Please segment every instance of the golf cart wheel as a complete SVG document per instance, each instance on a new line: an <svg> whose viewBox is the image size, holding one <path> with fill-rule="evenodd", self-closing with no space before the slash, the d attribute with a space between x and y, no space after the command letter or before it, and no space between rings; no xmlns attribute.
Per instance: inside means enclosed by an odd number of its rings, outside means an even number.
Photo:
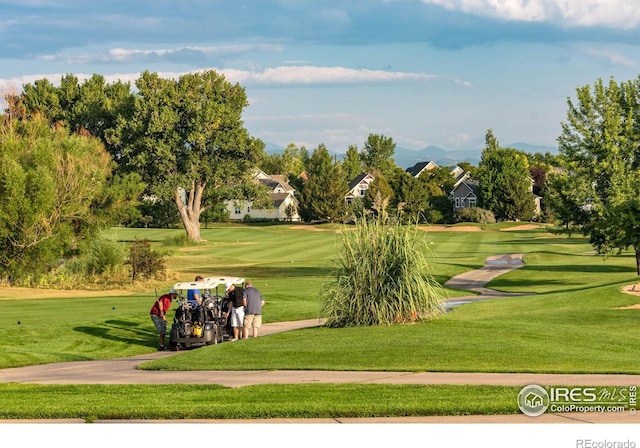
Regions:
<svg viewBox="0 0 640 448"><path fill-rule="evenodd" d="M224 338L224 336L222 326L218 325L216 325L215 328L215 337L216 343L220 343L223 342Z"/></svg>

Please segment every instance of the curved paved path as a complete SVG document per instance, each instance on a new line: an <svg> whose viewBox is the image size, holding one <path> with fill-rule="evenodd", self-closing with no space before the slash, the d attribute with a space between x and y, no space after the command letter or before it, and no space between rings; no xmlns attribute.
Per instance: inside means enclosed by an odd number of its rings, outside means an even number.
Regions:
<svg viewBox="0 0 640 448"><path fill-rule="evenodd" d="M175 352L159 352L114 360L69 362L4 369L0 370L0 382L11 382L47 384L218 384L230 387L238 387L257 384L346 383L375 384L410 384L433 385L445 384L462 385L492 385L523 386L531 384L546 385L623 386L640 385L640 375L527 374L511 373L394 372L288 371L206 371L195 373L191 371L152 371L138 370L137 366L145 361L175 355ZM464 303L472 301L527 295L519 293L505 293L485 288L485 284L496 277L524 265L521 254L507 254L489 257L483 268L456 276L444 284L448 287L478 292L479 295L452 298L452 303ZM547 415L534 419L522 415L506 416L472 416L471 420L467 417L446 417L420 418L415 421L492 421L496 422L509 421L518 422L523 421L543 423L552 421L581 422L638 422L637 417L626 414L617 413L596 415L559 414ZM264 336L280 332L322 325L320 321L313 319L300 321L264 324L260 333Z"/></svg>
<svg viewBox="0 0 640 448"><path fill-rule="evenodd" d="M472 291L480 294L453 298L449 301L458 304L481 300L503 298L519 296L530 295L529 293L511 293L493 290L485 287L487 283L497 277L517 268L524 266L523 257L524 254L505 254L488 257L485 261L485 266L479 269L465 272L453 277L446 282L444 286L454 289Z"/></svg>

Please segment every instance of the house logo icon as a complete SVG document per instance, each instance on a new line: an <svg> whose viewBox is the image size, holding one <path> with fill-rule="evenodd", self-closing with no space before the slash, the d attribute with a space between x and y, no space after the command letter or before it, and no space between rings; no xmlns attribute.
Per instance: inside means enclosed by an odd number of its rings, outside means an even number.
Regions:
<svg viewBox="0 0 640 448"><path fill-rule="evenodd" d="M522 388L518 395L518 405L521 411L526 415L533 417L543 414L547 409L549 405L549 396L547 391L542 387L538 385L529 385Z"/></svg>

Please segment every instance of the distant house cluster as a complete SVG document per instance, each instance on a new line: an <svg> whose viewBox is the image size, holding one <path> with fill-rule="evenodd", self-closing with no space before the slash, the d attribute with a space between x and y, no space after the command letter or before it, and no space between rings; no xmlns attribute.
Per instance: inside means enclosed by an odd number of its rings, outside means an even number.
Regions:
<svg viewBox="0 0 640 448"><path fill-rule="evenodd" d="M299 203L295 195L295 190L282 175L269 175L258 169L254 176L254 182L264 184L269 190L272 203L272 208L254 208L252 201L238 200L226 201L226 207L232 221L241 221L247 219L282 221L302 221L298 213ZM456 165L451 168L451 174L454 179L454 185L449 195L454 213L466 208L479 206L479 182L471 178L469 172ZM363 172L350 181L345 199L346 205L352 205L355 200L363 201L370 184L376 179L373 175ZM415 178L440 166L431 161L417 163L405 171ZM536 207L536 212L540 214L540 197L535 195ZM531 191L533 191L533 178L532 180Z"/></svg>
<svg viewBox="0 0 640 448"><path fill-rule="evenodd" d="M449 198L452 203L454 213L464 208L476 207L478 203L478 189L479 185L477 181L471 179L469 172L456 165L451 170L451 176L455 179L453 188L449 193ZM414 177L418 177L424 173L440 167L436 163L432 161L420 162L405 170Z"/></svg>
<svg viewBox="0 0 640 448"><path fill-rule="evenodd" d="M471 177L469 172L456 165L451 169L451 174L455 180L453 188L449 193L449 198L451 201L454 213L466 208L479 207L479 182ZM439 167L434 161L421 162L406 170L412 176L416 177L425 172ZM536 214L541 214L541 197L535 195L535 210ZM534 179L530 177L531 183L530 191L533 192Z"/></svg>

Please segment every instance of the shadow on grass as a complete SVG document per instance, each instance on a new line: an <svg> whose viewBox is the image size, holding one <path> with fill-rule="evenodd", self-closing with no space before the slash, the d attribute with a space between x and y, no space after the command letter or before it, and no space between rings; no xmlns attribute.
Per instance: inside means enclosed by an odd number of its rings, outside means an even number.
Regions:
<svg viewBox="0 0 640 448"><path fill-rule="evenodd" d="M148 347L153 347L157 342L157 335L154 330L151 320L148 326L143 327L140 323L118 320L108 320L102 324L95 326L82 326L73 328L74 331L80 332L92 336L113 341L125 343L131 345L136 345Z"/></svg>
<svg viewBox="0 0 640 448"><path fill-rule="evenodd" d="M324 277L332 274L335 271L329 267L294 267L293 262L291 267L280 262L281 266L275 265L268 266L256 265L251 266L241 265L229 265L222 268L219 266L203 266L198 268L200 272L219 272L224 271L225 274L248 278L289 278L312 277ZM188 268L185 272L191 272L194 268ZM181 272L179 269L177 272Z"/></svg>
<svg viewBox="0 0 640 448"><path fill-rule="evenodd" d="M595 273L599 274L608 273L631 273L635 272L635 267L629 267L617 265L607 265L603 264L597 265L576 265L573 264L569 265L527 265L523 270L530 271L557 272L588 273Z"/></svg>
<svg viewBox="0 0 640 448"><path fill-rule="evenodd" d="M547 281L542 281L516 280L512 281L506 280L501 280L486 285L486 287L501 291L508 289L508 292L520 292L528 287L537 286L541 284L548 285L557 285L558 288L550 291L531 293L531 295L541 296L562 293L570 294L576 292L585 292L585 284L577 283L571 283L556 281L551 282ZM598 283L597 288L603 288L620 285L621 281L615 281L607 283L599 284ZM512 291L513 289L517 291Z"/></svg>

